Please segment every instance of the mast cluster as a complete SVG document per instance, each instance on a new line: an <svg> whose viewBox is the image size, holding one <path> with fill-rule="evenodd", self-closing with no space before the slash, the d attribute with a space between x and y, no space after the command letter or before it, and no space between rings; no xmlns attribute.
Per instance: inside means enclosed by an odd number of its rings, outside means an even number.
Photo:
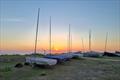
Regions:
<svg viewBox="0 0 120 80"><path fill-rule="evenodd" d="M35 41L34 50L34 54L36 54L37 47L38 35L39 24L39 20L40 8L38 8L37 22L36 32ZM68 40L68 53L71 53L72 51L72 39L71 30L71 26L69 23L69 27ZM51 33L51 17L50 15L49 28L49 54L53 53L52 52L51 47L52 49L51 44L52 39L51 36L52 38ZM91 28L89 31L89 52L91 52ZM106 34L105 44L104 51L106 52L107 45L108 31ZM84 46L83 39L81 39L82 41L82 45L84 51ZM119 46L120 48L120 43ZM120 37L119 36L119 38L120 38Z"/></svg>

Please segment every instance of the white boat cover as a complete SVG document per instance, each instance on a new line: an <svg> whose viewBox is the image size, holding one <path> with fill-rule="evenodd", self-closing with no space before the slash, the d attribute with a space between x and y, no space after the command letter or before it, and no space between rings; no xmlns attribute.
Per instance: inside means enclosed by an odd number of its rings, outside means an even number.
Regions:
<svg viewBox="0 0 120 80"><path fill-rule="evenodd" d="M103 55L103 53L92 51L90 52L88 52L84 53L84 57L102 57Z"/></svg>
<svg viewBox="0 0 120 80"><path fill-rule="evenodd" d="M57 60L53 59L44 58L34 57L26 57L26 62L30 63L30 64L34 63L40 65L50 65L48 66L56 65L57 64Z"/></svg>
<svg viewBox="0 0 120 80"><path fill-rule="evenodd" d="M78 58L85 56L81 53L77 54L79 53L75 53L71 55L75 56L80 57Z"/></svg>
<svg viewBox="0 0 120 80"><path fill-rule="evenodd" d="M76 57L76 56L80 58L81 57L83 57L83 54L81 53L73 53L75 52L71 53L61 54L64 56L70 58Z"/></svg>
<svg viewBox="0 0 120 80"><path fill-rule="evenodd" d="M120 57L120 54L116 54L116 55Z"/></svg>

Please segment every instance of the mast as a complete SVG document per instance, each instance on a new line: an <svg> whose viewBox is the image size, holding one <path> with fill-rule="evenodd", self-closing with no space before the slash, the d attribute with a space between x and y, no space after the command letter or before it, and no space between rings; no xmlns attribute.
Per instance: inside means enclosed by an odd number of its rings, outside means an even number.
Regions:
<svg viewBox="0 0 120 80"><path fill-rule="evenodd" d="M91 53L91 28L89 31L89 50Z"/></svg>
<svg viewBox="0 0 120 80"><path fill-rule="evenodd" d="M106 34L105 45L105 51L106 53L107 44L108 39L107 41L108 38L108 31Z"/></svg>
<svg viewBox="0 0 120 80"><path fill-rule="evenodd" d="M44 55L46 55L46 50L44 48L43 52L44 50Z"/></svg>
<svg viewBox="0 0 120 80"><path fill-rule="evenodd" d="M71 35L70 30L70 23L69 26L69 31L68 42L68 51L70 54L71 50L70 44L71 40L70 41L71 37L70 33Z"/></svg>
<svg viewBox="0 0 120 80"><path fill-rule="evenodd" d="M49 30L49 52L51 55L51 15L50 17L50 22L49 27L50 25Z"/></svg>
<svg viewBox="0 0 120 80"><path fill-rule="evenodd" d="M72 54L72 34L70 34L70 50Z"/></svg>
<svg viewBox="0 0 120 80"><path fill-rule="evenodd" d="M84 45L83 38L81 38L82 44L83 52L84 50Z"/></svg>
<svg viewBox="0 0 120 80"><path fill-rule="evenodd" d="M54 42L52 39L52 47L51 52L54 53L54 51L55 47L53 42Z"/></svg>
<svg viewBox="0 0 120 80"><path fill-rule="evenodd" d="M38 11L37 22L36 32L35 43L34 53L36 54L37 45L38 33L39 20L39 18L40 8L38 8Z"/></svg>
<svg viewBox="0 0 120 80"><path fill-rule="evenodd" d="M120 26L119 28L119 36L118 34L119 37L118 42L119 40L118 47L119 45L118 49L119 53L120 51Z"/></svg>

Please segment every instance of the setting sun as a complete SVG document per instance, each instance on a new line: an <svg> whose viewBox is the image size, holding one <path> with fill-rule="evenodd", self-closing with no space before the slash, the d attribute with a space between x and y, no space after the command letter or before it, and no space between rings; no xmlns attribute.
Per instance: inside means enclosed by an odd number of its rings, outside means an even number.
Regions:
<svg viewBox="0 0 120 80"><path fill-rule="evenodd" d="M56 51L59 49L55 48Z"/></svg>

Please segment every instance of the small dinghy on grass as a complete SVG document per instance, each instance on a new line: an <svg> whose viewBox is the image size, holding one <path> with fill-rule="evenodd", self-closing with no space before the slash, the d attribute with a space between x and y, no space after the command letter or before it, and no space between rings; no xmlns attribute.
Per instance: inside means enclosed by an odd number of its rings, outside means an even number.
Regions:
<svg viewBox="0 0 120 80"><path fill-rule="evenodd" d="M89 51L91 52L87 52L83 54L85 58L86 57L101 57L105 54L99 52Z"/></svg>
<svg viewBox="0 0 120 80"><path fill-rule="evenodd" d="M53 55L47 55L43 58L56 59L58 62L59 63L63 62L68 61L74 57L77 57L75 56L80 57L84 55L82 54L70 53L63 53L65 54Z"/></svg>
<svg viewBox="0 0 120 80"><path fill-rule="evenodd" d="M56 59L58 63L61 63L67 60L68 59L64 56L60 55L46 55L44 58L52 59Z"/></svg>
<svg viewBox="0 0 120 80"><path fill-rule="evenodd" d="M83 54L81 53L74 52L72 53L60 54L63 56L65 56L66 60L69 60L76 57L79 58L83 57Z"/></svg>
<svg viewBox="0 0 120 80"><path fill-rule="evenodd" d="M74 53L73 56L73 58L77 58L75 57L82 58L83 56L83 54L81 52L80 54Z"/></svg>
<svg viewBox="0 0 120 80"><path fill-rule="evenodd" d="M75 57L79 58L83 57L83 53L79 52L73 52L75 53L71 53L74 59L75 58L77 58Z"/></svg>
<svg viewBox="0 0 120 80"><path fill-rule="evenodd" d="M94 51L92 51L91 44L91 28L89 31L89 52L85 52L83 55L85 56L83 57L96 57L94 58L98 57L102 57L104 55L102 53Z"/></svg>
<svg viewBox="0 0 120 80"><path fill-rule="evenodd" d="M46 66L52 66L57 64L57 60L53 59L44 58L34 57L26 57L26 63L28 63L32 65L34 64Z"/></svg>
<svg viewBox="0 0 120 80"><path fill-rule="evenodd" d="M120 56L120 51L116 51L115 53L119 58Z"/></svg>
<svg viewBox="0 0 120 80"><path fill-rule="evenodd" d="M104 52L104 56L115 57L120 56L120 54L118 54L110 52Z"/></svg>
<svg viewBox="0 0 120 80"><path fill-rule="evenodd" d="M71 60L69 59L73 58L73 54L71 53L65 53L60 55L63 56L67 59L65 60Z"/></svg>

